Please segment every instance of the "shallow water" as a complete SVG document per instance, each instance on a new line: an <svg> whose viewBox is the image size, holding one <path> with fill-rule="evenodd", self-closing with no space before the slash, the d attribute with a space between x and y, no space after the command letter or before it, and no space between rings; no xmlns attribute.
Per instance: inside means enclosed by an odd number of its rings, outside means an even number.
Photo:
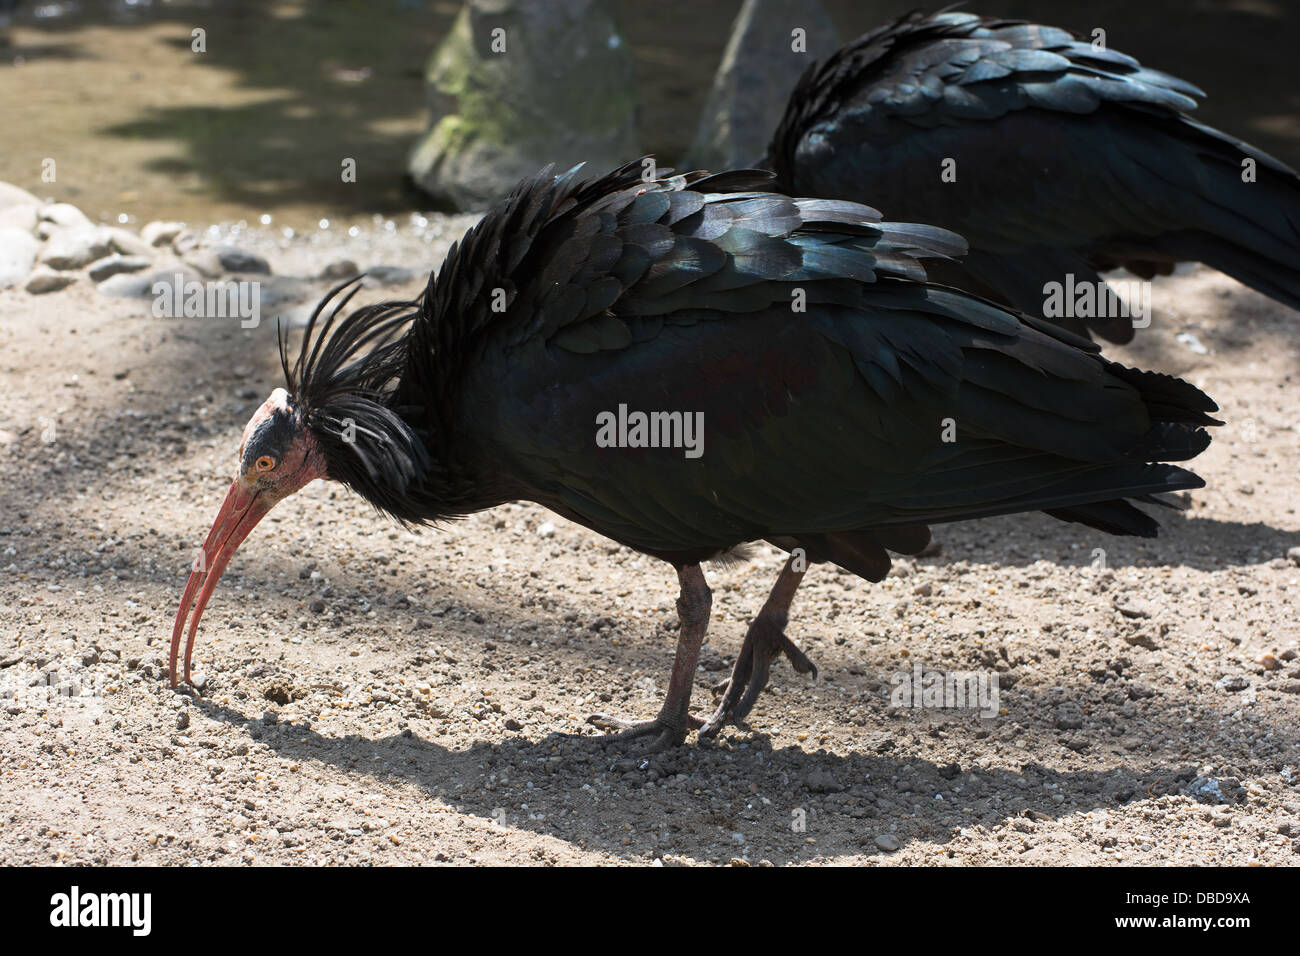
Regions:
<svg viewBox="0 0 1300 956"><path fill-rule="evenodd" d="M423 63L451 23L459 5L455 0L362 2L147 0L46 3L19 2L9 29L0 28L0 180L78 204L92 217L142 223L158 217L200 222L270 220L302 231L326 219L335 227L429 206L403 184L406 155L424 125ZM1300 75L1292 51L1300 46L1300 16L1278 0L1104 3L984 2L973 5L980 13L1026 16L1086 32L1102 24L1112 45L1199 84L1211 95L1201 115L1293 163L1300 163ZM645 150L674 161L688 144L738 3L629 2L616 5L635 58L642 103L642 141ZM915 5L916 2L827 2L844 39ZM340 164L346 156L357 160L357 183L341 183ZM191 51L191 30L206 30L206 53ZM54 160L56 182L41 182L45 161ZM0 15L14 3L0 0Z"/></svg>

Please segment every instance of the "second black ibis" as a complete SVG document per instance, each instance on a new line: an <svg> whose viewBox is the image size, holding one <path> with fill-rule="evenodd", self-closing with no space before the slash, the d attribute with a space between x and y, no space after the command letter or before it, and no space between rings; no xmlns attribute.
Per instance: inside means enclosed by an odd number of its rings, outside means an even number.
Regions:
<svg viewBox="0 0 1300 956"><path fill-rule="evenodd" d="M1201 261L1293 308L1300 308L1300 177L1284 163L1249 144L1191 118L1202 90L1108 46L1104 33L1082 38L1057 27L954 11L909 13L862 36L807 71L792 94L763 164L778 172L778 187L793 194L875 202L892 218L934 223L959 232L971 246L969 256L939 265L931 276L1037 316L1046 314L1073 331L1125 343L1151 316L1145 310L1136 324L1124 303L1096 306L1102 271L1122 266L1142 278L1169 273L1179 261ZM1061 308L1059 300L1077 289L1083 308Z"/></svg>

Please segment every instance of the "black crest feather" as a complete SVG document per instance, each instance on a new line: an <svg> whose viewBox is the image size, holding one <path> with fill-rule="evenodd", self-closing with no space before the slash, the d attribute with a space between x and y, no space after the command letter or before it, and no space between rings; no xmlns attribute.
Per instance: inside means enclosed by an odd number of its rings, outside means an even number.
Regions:
<svg viewBox="0 0 1300 956"><path fill-rule="evenodd" d="M291 402L302 424L311 431L326 459L328 475L359 492L381 510L402 521L414 520L408 512L409 498L429 462L425 446L406 421L392 407L392 397L407 356L407 331L420 312L420 302L391 301L365 305L339 318L361 286L361 276L334 287L315 308L308 322L297 359L290 365L285 332L280 329L280 357Z"/></svg>

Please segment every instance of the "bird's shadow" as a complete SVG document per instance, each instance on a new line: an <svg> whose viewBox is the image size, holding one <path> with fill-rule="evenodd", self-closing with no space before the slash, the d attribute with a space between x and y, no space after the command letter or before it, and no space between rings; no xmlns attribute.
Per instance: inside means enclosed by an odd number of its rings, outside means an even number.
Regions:
<svg viewBox="0 0 1300 956"><path fill-rule="evenodd" d="M379 738L325 735L303 722L280 722L272 713L259 716L195 695L195 707L209 718L236 727L282 757L332 766L346 775L417 786L438 801L503 828L523 830L639 862L656 856L687 861L766 860L779 865L829 855L880 854L876 836L896 833L902 845L914 841L946 844L971 826L989 830L1004 823L1030 834L1041 823L1179 793L1207 802L1240 802L1246 795L1231 779L1206 791L1197 769L1214 747L1217 764L1239 774L1257 758L1222 732L1211 744L1204 730L1230 720L1226 710L1200 703L1191 721L1164 711L1158 699L1142 711L1146 734L1160 750L1103 769L1054 770L1038 762L1043 754L1061 750L1064 738L1049 720L1030 713L1042 700L1010 701L1015 730L978 719L882 716L863 735L863 747L847 753L777 745L766 735L730 727L717 743L693 743L651 756L632 744L610 746L598 738L554 733L537 740L522 736L478 741L463 749L453 749L409 730ZM896 736L968 736L960 751L978 760L981 749L1005 755L1007 743L980 744L986 732L1022 743L1024 763L944 765L907 751L893 756ZM1286 740L1287 728L1252 721L1252 731Z"/></svg>

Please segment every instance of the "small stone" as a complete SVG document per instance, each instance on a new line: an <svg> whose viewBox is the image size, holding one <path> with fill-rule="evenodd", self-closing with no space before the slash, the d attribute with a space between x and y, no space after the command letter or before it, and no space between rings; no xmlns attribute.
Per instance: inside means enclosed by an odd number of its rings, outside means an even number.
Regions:
<svg viewBox="0 0 1300 956"><path fill-rule="evenodd" d="M88 667L97 664L100 660L100 656L98 652L92 648L84 652L81 657L81 664Z"/></svg>
<svg viewBox="0 0 1300 956"><path fill-rule="evenodd" d="M96 288L102 294L114 297L141 298L151 295L152 283L148 277L144 277L136 273L122 273L112 276L99 283Z"/></svg>
<svg viewBox="0 0 1300 956"><path fill-rule="evenodd" d="M36 295L58 291L77 281L78 277L75 273L60 273L42 266L32 271L24 287L29 294Z"/></svg>
<svg viewBox="0 0 1300 956"><path fill-rule="evenodd" d="M833 775L824 769L818 768L810 772L805 779L805 784L810 791L816 793L826 793L839 792L843 788Z"/></svg>
<svg viewBox="0 0 1300 956"><path fill-rule="evenodd" d="M900 849L901 844L897 836L890 833L880 834L875 837L875 843L878 848L886 852L894 852Z"/></svg>
<svg viewBox="0 0 1300 956"><path fill-rule="evenodd" d="M319 274L320 279L346 279L358 275L360 271L355 262L349 259L341 259L330 263L323 268Z"/></svg>
<svg viewBox="0 0 1300 956"><path fill-rule="evenodd" d="M367 284L390 285L403 284L411 281L415 278L415 274L412 270L401 267L388 265L374 265L366 270Z"/></svg>
<svg viewBox="0 0 1300 956"><path fill-rule="evenodd" d="M1300 546L1289 548L1286 554L1286 557L1291 560L1293 564L1300 566Z"/></svg>
<svg viewBox="0 0 1300 956"><path fill-rule="evenodd" d="M1149 629L1144 628L1138 632L1124 636L1124 640L1131 646L1141 646L1153 650L1158 649L1159 645L1153 632Z"/></svg>
<svg viewBox="0 0 1300 956"><path fill-rule="evenodd" d="M260 255L232 246L220 246L213 249L222 267L228 272L241 273L270 274L271 270L268 261Z"/></svg>
<svg viewBox="0 0 1300 956"><path fill-rule="evenodd" d="M183 731L189 728L191 720L188 710L181 710L178 714L176 721L176 729L179 731Z"/></svg>
<svg viewBox="0 0 1300 956"><path fill-rule="evenodd" d="M1084 715L1076 705L1068 704L1058 708L1055 725L1057 729L1073 730L1082 728L1084 720Z"/></svg>
<svg viewBox="0 0 1300 956"><path fill-rule="evenodd" d="M1248 689L1251 685L1250 679L1243 675L1225 675L1217 682L1215 686L1225 691L1234 692L1242 691Z"/></svg>
<svg viewBox="0 0 1300 956"><path fill-rule="evenodd" d="M1266 653L1257 661L1265 670L1270 671L1280 669L1282 665L1278 658L1271 653Z"/></svg>
<svg viewBox="0 0 1300 956"><path fill-rule="evenodd" d="M319 614L324 612L326 608L324 600L317 598L310 603L310 610L314 613Z"/></svg>
<svg viewBox="0 0 1300 956"><path fill-rule="evenodd" d="M127 229L109 225L106 229L112 249L125 256L134 256L149 259L153 254L153 248L139 236Z"/></svg>
<svg viewBox="0 0 1300 956"><path fill-rule="evenodd" d="M34 235L38 222L37 206L28 205L15 205L8 207L0 207L0 228L12 228L30 235Z"/></svg>
<svg viewBox="0 0 1300 956"><path fill-rule="evenodd" d="M151 247L163 246L172 243L185 229L185 223L170 221L152 221L144 226L140 235L141 239Z"/></svg>
<svg viewBox="0 0 1300 956"><path fill-rule="evenodd" d="M39 213L40 219L60 227L88 227L95 225L80 209L69 203L54 203L43 206Z"/></svg>
<svg viewBox="0 0 1300 956"><path fill-rule="evenodd" d="M7 288L23 281L31 270L40 249L40 242L29 232L12 228L0 228L0 289Z"/></svg>
<svg viewBox="0 0 1300 956"><path fill-rule="evenodd" d="M522 730L523 726L519 721L513 718L508 718L504 723L505 729L509 731L516 732Z"/></svg>
<svg viewBox="0 0 1300 956"><path fill-rule="evenodd" d="M111 247L107 230L92 226L82 226L59 230L53 235L39 255L39 260L54 269L63 271L79 269L109 254Z"/></svg>
<svg viewBox="0 0 1300 956"><path fill-rule="evenodd" d="M25 190L6 182L0 182L0 209L15 207L39 206L43 203L38 197Z"/></svg>
<svg viewBox="0 0 1300 956"><path fill-rule="evenodd" d="M538 537L545 538L549 538L553 536L555 532L555 525L551 522L547 521L538 526L536 533Z"/></svg>
<svg viewBox="0 0 1300 956"><path fill-rule="evenodd" d="M101 282L115 275L137 272L147 268L151 265L151 260L145 257L124 255L114 253L91 264L87 272L92 281Z"/></svg>
<svg viewBox="0 0 1300 956"><path fill-rule="evenodd" d="M1132 682L1128 688L1128 692L1130 699L1135 700L1150 698L1156 696L1156 691L1148 685L1140 682Z"/></svg>
<svg viewBox="0 0 1300 956"><path fill-rule="evenodd" d="M217 278L225 274L220 258L213 249L198 248L190 252L183 257L183 261L206 277L211 278Z"/></svg>
<svg viewBox="0 0 1300 956"><path fill-rule="evenodd" d="M1153 609L1150 603L1140 599L1132 598L1117 603L1117 610L1125 617L1133 619L1144 619L1151 618L1153 614Z"/></svg>
<svg viewBox="0 0 1300 956"><path fill-rule="evenodd" d="M200 240L198 235L192 231L187 229L183 229L172 240L171 244L174 251L179 255L183 255L198 248Z"/></svg>
<svg viewBox="0 0 1300 956"><path fill-rule="evenodd" d="M927 597L931 596L933 591L931 583L926 582L916 586L913 590L913 594L918 596Z"/></svg>

